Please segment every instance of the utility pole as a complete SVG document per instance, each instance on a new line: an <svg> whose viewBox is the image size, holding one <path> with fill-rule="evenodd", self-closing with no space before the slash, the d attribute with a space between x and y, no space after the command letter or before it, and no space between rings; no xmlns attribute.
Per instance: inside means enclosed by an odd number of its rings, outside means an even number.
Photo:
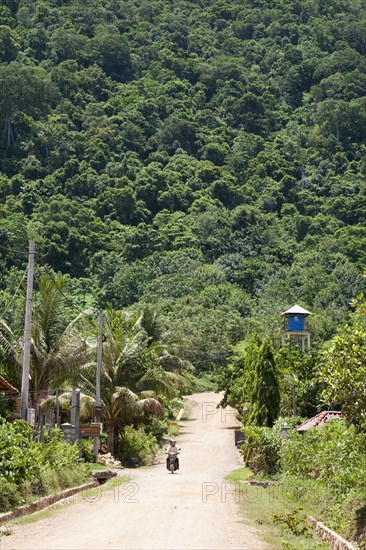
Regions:
<svg viewBox="0 0 366 550"><path fill-rule="evenodd" d="M32 241L29 242L28 267L27 287L26 304L26 309L24 329L23 363L22 378L21 401L21 418L27 421L29 392L29 371L30 359L31 337L32 304L33 298L34 263L35 251L35 243Z"/></svg>
<svg viewBox="0 0 366 550"><path fill-rule="evenodd" d="M103 348L103 333L104 315L104 311L100 309L99 316L98 345L97 352L96 384L95 416L95 421L97 422L101 420L101 390L100 385L101 371ZM94 439L94 452L96 461L98 460L98 456L100 439L97 435Z"/></svg>

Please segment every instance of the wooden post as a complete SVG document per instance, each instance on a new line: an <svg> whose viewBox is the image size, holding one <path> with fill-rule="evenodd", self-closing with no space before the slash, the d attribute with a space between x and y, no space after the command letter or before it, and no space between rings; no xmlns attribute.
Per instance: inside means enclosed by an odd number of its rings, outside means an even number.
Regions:
<svg viewBox="0 0 366 550"><path fill-rule="evenodd" d="M76 388L74 387L73 386L72 391L71 406L71 410L70 423L75 426L76 418L76 413L75 409L76 403Z"/></svg>
<svg viewBox="0 0 366 550"><path fill-rule="evenodd" d="M56 388L56 428L60 428L60 415L59 398L59 388Z"/></svg>
<svg viewBox="0 0 366 550"><path fill-rule="evenodd" d="M75 393L75 419L76 439L80 439L80 390L76 388Z"/></svg>
<svg viewBox="0 0 366 550"><path fill-rule="evenodd" d="M81 446L80 425L80 390L76 388L75 395L75 437L81 454Z"/></svg>

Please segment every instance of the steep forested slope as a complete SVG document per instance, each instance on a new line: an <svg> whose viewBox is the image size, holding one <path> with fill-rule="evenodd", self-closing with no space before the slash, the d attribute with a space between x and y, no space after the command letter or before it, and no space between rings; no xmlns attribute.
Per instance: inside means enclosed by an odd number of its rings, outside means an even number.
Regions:
<svg viewBox="0 0 366 550"><path fill-rule="evenodd" d="M351 297L364 288L362 268L366 263L366 9L362 0L216 0L196 1L172 0L3 0L0 7L0 89L1 303L5 304L17 285L26 259L18 250L26 250L29 234L36 240L40 255L37 262L73 277L73 291L80 305L88 293L99 306L129 307L139 301L158 304L172 333L191 340L191 357L199 367L222 362L231 344L254 330L276 335L280 311L298 301L315 312L312 330L319 339L328 339L346 314Z"/></svg>

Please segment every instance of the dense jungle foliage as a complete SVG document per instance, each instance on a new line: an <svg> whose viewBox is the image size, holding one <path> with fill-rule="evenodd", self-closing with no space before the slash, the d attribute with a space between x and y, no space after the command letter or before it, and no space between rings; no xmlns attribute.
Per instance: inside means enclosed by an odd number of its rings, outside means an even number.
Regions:
<svg viewBox="0 0 366 550"><path fill-rule="evenodd" d="M61 414L66 418L70 411L70 386L81 387L84 420L93 419L97 320L90 311L106 309L102 379L103 422L108 431L108 450L115 450L124 461L146 462L169 425L181 394L187 390L187 366L207 375L219 371L218 386L225 391L224 401L239 408L247 438L242 454L265 474L295 477L305 496L324 489L324 515L347 536L365 541L364 437L366 422L365 370L366 318L364 270L366 259L366 8L361 0L45 0L1 0L0 15L0 372L19 388L24 309L25 271L29 238L37 244L30 397L37 410L55 407L48 390L61 387ZM280 348L281 312L297 302L311 311L312 351L305 355L290 347ZM331 405L342 409L346 420L300 438L293 430L287 443L280 440L281 421L293 413L292 389L296 388L297 414L306 418ZM33 463L22 465L23 455L18 453L26 490L33 492L35 479L47 485L64 451L58 434L45 446L33 443ZM0 484L9 498L2 506L9 509L20 503L14 469L4 463ZM22 423L0 425L9 440L16 435L24 448L30 437ZM66 468L78 459L73 449L65 457ZM0 414L8 416L10 405L2 398ZM56 478L56 489L74 481ZM11 462L18 451L12 447Z"/></svg>
<svg viewBox="0 0 366 550"><path fill-rule="evenodd" d="M11 510L22 504L31 502L50 493L56 493L74 485L80 485L89 479L88 470L86 466L80 462L78 447L65 442L61 430L48 430L43 444L31 440L32 431L26 422L17 420L13 423L7 423L0 419L0 453L1 457L0 468L0 512Z"/></svg>
<svg viewBox="0 0 366 550"><path fill-rule="evenodd" d="M37 265L70 276L75 309L90 305L122 308L151 303L160 310L170 334L188 340L185 355L201 371L223 365L232 345L254 332L277 339L280 329L280 312L297 302L312 310L314 340L329 340L347 315L350 299L365 288L362 268L366 262L366 146L366 11L361 0L296 0L284 1L254 0L149 1L143 0L3 0L0 7L0 189L1 205L0 234L1 306L3 310L18 287L25 267L28 238L34 238L38 248ZM15 306L2 315L13 326L21 323Z"/></svg>

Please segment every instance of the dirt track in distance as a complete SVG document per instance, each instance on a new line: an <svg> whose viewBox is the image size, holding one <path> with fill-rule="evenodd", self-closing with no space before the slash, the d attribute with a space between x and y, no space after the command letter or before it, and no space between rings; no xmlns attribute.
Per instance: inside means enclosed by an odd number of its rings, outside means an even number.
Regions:
<svg viewBox="0 0 366 550"><path fill-rule="evenodd" d="M129 475L131 481L115 490L103 493L100 498L90 502L85 498L77 498L75 502L62 508L50 517L25 525L13 527L13 535L0 538L0 550L16 549L23 550L115 549L166 550L170 549L215 550L237 549L256 550L269 548L261 539L259 530L243 522L237 500L241 496L233 493L234 487L223 480L225 475L242 464L237 450L234 445L234 428L238 423L232 410L215 409L220 397L213 393L203 393L190 397L191 414L189 419L181 422L181 432L176 442L182 449L180 456L180 470L172 475L166 470L164 454L152 467L135 470L122 470L121 475Z"/></svg>

